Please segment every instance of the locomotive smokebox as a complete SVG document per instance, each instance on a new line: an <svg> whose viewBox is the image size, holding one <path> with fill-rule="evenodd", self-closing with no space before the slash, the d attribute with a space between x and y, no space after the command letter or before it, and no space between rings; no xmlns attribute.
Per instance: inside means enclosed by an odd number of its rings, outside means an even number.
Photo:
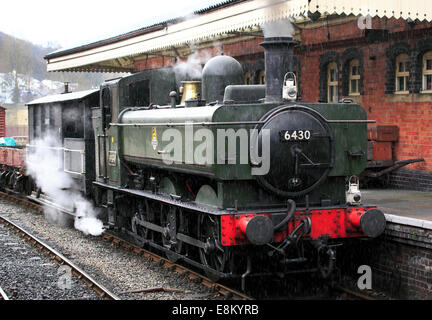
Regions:
<svg viewBox="0 0 432 320"><path fill-rule="evenodd" d="M260 44L265 50L265 71L266 93L266 97L265 101L271 103L283 101L283 83L285 74L292 71L293 63L293 48L296 43L291 37L268 37Z"/></svg>

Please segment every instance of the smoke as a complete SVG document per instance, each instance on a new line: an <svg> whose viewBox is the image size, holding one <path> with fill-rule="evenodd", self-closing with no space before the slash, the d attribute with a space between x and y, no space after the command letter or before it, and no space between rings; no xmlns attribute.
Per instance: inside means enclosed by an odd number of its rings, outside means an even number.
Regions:
<svg viewBox="0 0 432 320"><path fill-rule="evenodd" d="M193 47L191 47L192 54L188 57L186 61L179 61L173 68L177 79L184 80L201 80L202 76L203 65L212 57L210 53L206 51L198 51Z"/></svg>
<svg viewBox="0 0 432 320"><path fill-rule="evenodd" d="M103 231L103 223L97 217L97 213L92 204L88 201L74 188L75 184L71 176L63 171L63 164L62 160L63 150L60 143L53 134L47 134L44 139L39 139L33 142L31 147L28 147L28 153L26 161L28 173L32 176L36 183L47 196L58 205L64 208L75 208L75 219L74 224L75 228L87 235L100 236ZM51 221L61 223L63 219L59 211L45 205L44 211Z"/></svg>
<svg viewBox="0 0 432 320"><path fill-rule="evenodd" d="M282 20L277 20L272 22L266 23L262 25L263 33L264 33L264 37L268 38L269 37L293 37L295 31L293 26L289 19L280 19Z"/></svg>

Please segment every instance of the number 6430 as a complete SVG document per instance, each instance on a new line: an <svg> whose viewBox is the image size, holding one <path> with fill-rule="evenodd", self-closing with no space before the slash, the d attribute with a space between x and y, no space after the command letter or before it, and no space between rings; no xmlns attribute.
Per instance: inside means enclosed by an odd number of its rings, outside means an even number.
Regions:
<svg viewBox="0 0 432 320"><path fill-rule="evenodd" d="M309 130L286 130L281 132L281 137L283 137L283 140L288 141L299 141L310 140L312 135L311 131Z"/></svg>

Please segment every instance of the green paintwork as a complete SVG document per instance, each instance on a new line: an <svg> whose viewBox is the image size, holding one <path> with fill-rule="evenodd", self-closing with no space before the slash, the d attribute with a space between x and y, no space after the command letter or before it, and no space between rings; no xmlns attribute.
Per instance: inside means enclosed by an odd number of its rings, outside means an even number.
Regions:
<svg viewBox="0 0 432 320"><path fill-rule="evenodd" d="M184 138L185 132L185 126L178 126L156 125L154 126L121 127L124 148L123 155L127 160L135 162L156 165L171 171L179 169L192 169L203 174L223 180L231 180L235 179L246 180L254 179L251 175L251 168L249 164L240 165L240 152L237 152L236 164L217 164L217 146L214 146L214 164L205 166L190 165L185 162L185 139L182 140L182 159L177 159L176 163L165 165L162 160L163 155L157 153L166 151L165 147L172 141L164 142L162 138L164 132L173 128L178 129ZM257 121L267 112L277 105L257 104L255 105L235 105L212 107L180 108L172 109L134 111L126 112L120 121L125 124L130 123L150 124L165 123L206 122ZM335 147L335 165L329 176L343 176L360 174L364 169L367 160L366 158L367 144L365 123L331 123L330 127L334 133ZM310 104L302 103L301 105L307 106L319 112L328 120L366 120L366 114L361 106L352 104ZM192 127L194 133L203 128L208 128L212 130L214 136L216 137L218 128L228 129L230 126L207 127L196 125ZM157 149L152 148L152 131L154 127L157 132ZM231 127L235 130L244 129L248 131L256 125L238 125ZM364 157L350 157L348 152L356 153L364 151ZM195 149L201 142L194 142ZM228 142L225 146L228 150ZM240 146L236 145L238 151Z"/></svg>
<svg viewBox="0 0 432 320"><path fill-rule="evenodd" d="M240 142L236 143L236 164L217 164L217 157L232 158L228 153L228 142L224 154L218 156L216 142L213 147L213 163L200 165L186 162L186 142L190 143L191 138L185 139L185 136L192 137L201 129L210 129L216 138L218 129L246 129L249 141L250 130L254 128L256 124L224 125L209 126L200 124L185 128L183 124L188 122L203 123L258 121L267 113L281 104L265 103L233 104L186 108L182 107L174 108L166 107L147 110L140 109L124 110L133 106L127 88L136 80L142 81L153 77L154 73L135 75L106 83L101 88L110 88L112 97L112 116L109 123L130 124L138 124L138 126L125 126L111 125L104 129L100 124L94 126L96 135L105 135L106 151L103 157L99 157L99 175L106 169L108 178L103 181L113 186L126 187L128 182L128 173L126 166L145 168L157 168L171 178L161 177L160 192L167 194L186 195L191 194L185 190L185 184L176 173L183 173L189 177L202 177L206 188L198 192L197 202L216 206L220 208L264 208L285 206L287 199L282 199L268 192L260 186L252 175L250 164L240 164ZM367 123L328 123L333 134L335 149L335 163L326 180L308 195L310 205L345 205L345 178L354 175L358 175L364 170L367 160ZM297 102L297 104L315 110L327 120L366 120L366 111L358 104L321 104ZM166 80L166 76L151 79L151 95L163 102L167 103L167 91L172 84L164 87L156 85ZM180 148L182 156L171 164L164 163L163 156L169 146ZM174 128L180 131L180 145L169 139L163 140L164 134L168 135ZM300 197L295 200L300 206L306 203L306 197ZM101 121L104 113L99 110L95 114L99 116L94 122ZM202 141L194 141L192 151L202 144ZM103 152L101 143L104 139L100 139L97 148ZM363 156L350 156L350 153L356 155L363 153ZM189 160L193 163L193 155Z"/></svg>
<svg viewBox="0 0 432 320"><path fill-rule="evenodd" d="M146 110L125 112L120 123L153 124L149 126L120 127L124 159L133 163L162 168L170 172L189 172L193 174L209 177L213 180L220 181L217 186L218 199L216 204L221 208L229 208L234 207L236 202L239 207L255 207L265 205L283 203L284 199L279 199L260 188L251 174L251 168L249 164L217 164L216 145L214 148L215 152L214 164L202 166L185 164L185 143L182 139L182 158L175 163L169 165L162 162L162 155L157 153L164 150L171 141L164 142L162 138L164 132L173 128L179 129L183 138L185 134L185 126L174 126L175 123L182 124L188 121L197 122L216 122L255 121L259 119L270 110L277 106L273 104L249 104L247 105L233 105L206 107ZM367 140L366 123L328 123L334 135L335 151L335 164L326 181L309 195L309 202L317 204L324 199L331 199L331 205L343 204L345 200L345 177L360 174L364 169L366 164ZM366 120L366 113L361 106L354 104L324 104L298 103L315 110L324 116L327 120ZM225 126L205 126L197 125L193 127L193 133L204 128L211 129L215 137L217 128L229 128ZM248 130L253 129L256 125L244 124L233 127L237 130L243 128ZM154 127L157 133L157 148L153 149L152 140ZM348 152L355 153L363 152L363 157L350 157ZM205 196L209 204L214 204L215 200ZM236 163L241 163L238 151ZM195 142L193 147L197 147L200 143ZM304 202L304 196L297 201ZM241 147L237 143L237 151ZM169 121L169 126L165 125Z"/></svg>

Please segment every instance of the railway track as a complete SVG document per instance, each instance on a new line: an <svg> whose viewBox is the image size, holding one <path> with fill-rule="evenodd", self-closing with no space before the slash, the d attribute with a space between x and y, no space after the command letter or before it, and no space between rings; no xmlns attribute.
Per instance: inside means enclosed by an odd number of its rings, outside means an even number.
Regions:
<svg viewBox="0 0 432 320"><path fill-rule="evenodd" d="M214 282L208 278L179 264L174 263L163 257L153 252L146 250L120 238L110 233L105 232L103 235L104 239L110 242L114 245L118 245L132 252L145 258L150 259L164 268L186 276L192 280L199 281L202 285L227 299L240 300L254 300L254 299L238 291L223 285Z"/></svg>
<svg viewBox="0 0 432 320"><path fill-rule="evenodd" d="M376 300L376 299L367 295L359 293L347 288L340 286L335 286L334 290L335 289L345 294L357 299L364 300Z"/></svg>
<svg viewBox="0 0 432 320"><path fill-rule="evenodd" d="M354 299L361 300L390 300L392 299L385 294L384 293L373 290L368 290L365 292L359 292L354 289L345 287L346 286L335 285L333 289L343 293L345 295Z"/></svg>
<svg viewBox="0 0 432 320"><path fill-rule="evenodd" d="M0 222L8 227L41 251L48 255L52 260L56 260L60 265L65 265L71 268L72 273L79 279L84 282L87 286L93 289L101 298L109 300L121 300L117 296L95 280L88 274L75 264L60 253L45 243L38 239L22 228L16 224L5 217L0 215Z"/></svg>
<svg viewBox="0 0 432 320"><path fill-rule="evenodd" d="M116 235L108 232L105 232L102 236L104 240L109 242L113 245L119 246L137 255L150 260L164 268L185 276L191 280L198 281L205 287L227 299L240 300L254 300L253 298L243 293L213 281L199 273L179 264L174 263L154 252L142 248L132 243L120 238ZM39 213L43 212L43 207L39 204L33 202L27 199L10 193L0 192L0 197L7 199L14 203L26 206L34 210ZM339 285L337 285L332 289L343 293L348 298L364 300L377 300L377 298L369 295L357 292ZM102 293L103 290L99 289L94 290Z"/></svg>
<svg viewBox="0 0 432 320"><path fill-rule="evenodd" d="M118 237L112 233L105 232L103 235L103 239L110 241L112 245L118 245L144 258L150 259L164 268L185 276L192 280L201 282L200 284L226 299L239 300L252 300L254 299L238 291L223 285L216 283L208 278L179 264L174 263L163 257L153 252L146 250ZM0 192L0 197L9 200L14 203L23 205L37 211L39 213L43 212L43 207L39 204L30 201L17 195L3 192ZM5 218L0 218L0 220Z"/></svg>

